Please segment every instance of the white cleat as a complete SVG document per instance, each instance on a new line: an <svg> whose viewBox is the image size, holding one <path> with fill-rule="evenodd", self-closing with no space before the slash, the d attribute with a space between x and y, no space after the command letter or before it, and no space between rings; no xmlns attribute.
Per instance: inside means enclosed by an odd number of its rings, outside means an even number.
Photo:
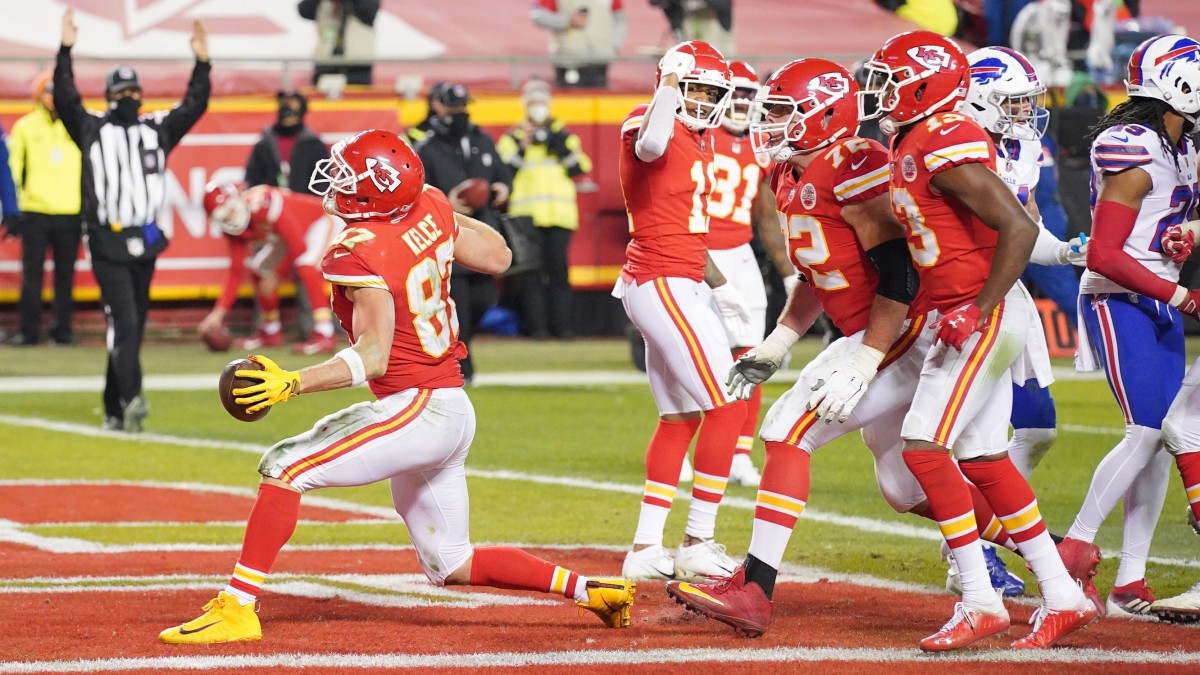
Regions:
<svg viewBox="0 0 1200 675"><path fill-rule="evenodd" d="M1163 621L1178 623L1189 623L1200 622L1200 582L1198 582L1187 591L1177 596L1157 600L1149 607L1149 612Z"/></svg>
<svg viewBox="0 0 1200 675"><path fill-rule="evenodd" d="M676 552L674 560L674 578L679 579L701 579L709 577L730 577L738 565L737 561L728 556L725 552L725 547L712 540L707 540L688 546L681 545Z"/></svg>
<svg viewBox="0 0 1200 675"><path fill-rule="evenodd" d="M664 580L674 578L675 563L665 548L661 545L656 545L639 551L631 551L627 552L622 568L622 577L631 580Z"/></svg>
<svg viewBox="0 0 1200 675"><path fill-rule="evenodd" d="M740 453L734 455L730 469L729 482L735 484L748 487L758 487L762 478L755 467L749 455Z"/></svg>

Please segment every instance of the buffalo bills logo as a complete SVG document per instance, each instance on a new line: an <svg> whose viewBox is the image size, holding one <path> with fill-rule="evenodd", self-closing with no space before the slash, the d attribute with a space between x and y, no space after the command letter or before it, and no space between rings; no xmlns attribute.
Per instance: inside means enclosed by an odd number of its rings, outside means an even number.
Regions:
<svg viewBox="0 0 1200 675"><path fill-rule="evenodd" d="M1184 38L1179 40L1165 53L1155 59L1153 64L1156 66L1161 65L1166 62L1175 60L1184 61L1200 61L1200 48L1196 41Z"/></svg>
<svg viewBox="0 0 1200 675"><path fill-rule="evenodd" d="M910 155L905 155L901 162L901 173L904 179L910 182L916 179L917 175L917 167L914 158Z"/></svg>
<svg viewBox="0 0 1200 675"><path fill-rule="evenodd" d="M368 158L365 163L366 171L375 187L381 192L392 192L401 185L400 175L398 171L388 163L374 158Z"/></svg>
<svg viewBox="0 0 1200 675"><path fill-rule="evenodd" d="M816 206L817 200L817 194L814 185L810 183L806 183L801 189L800 194L800 200L803 207L808 210L812 210Z"/></svg>
<svg viewBox="0 0 1200 675"><path fill-rule="evenodd" d="M836 73L829 73L815 77L809 82L808 87L811 91L815 91L824 93L830 96L844 96L849 90L849 82L847 78L840 74Z"/></svg>
<svg viewBox="0 0 1200 675"><path fill-rule="evenodd" d="M969 71L971 79L975 84L984 85L988 84L1000 79L1004 74L1006 69L1003 63L997 58L990 58L982 60L971 66Z"/></svg>
<svg viewBox="0 0 1200 675"><path fill-rule="evenodd" d="M953 62L950 55L943 47L935 45L923 45L912 48L907 51L908 56L914 60L924 64L934 70L939 70L943 68L950 68Z"/></svg>

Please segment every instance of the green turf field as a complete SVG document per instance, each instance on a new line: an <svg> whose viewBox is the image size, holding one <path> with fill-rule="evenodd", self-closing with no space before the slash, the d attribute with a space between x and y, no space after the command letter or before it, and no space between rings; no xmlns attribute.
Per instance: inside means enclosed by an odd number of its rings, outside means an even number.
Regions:
<svg viewBox="0 0 1200 675"><path fill-rule="evenodd" d="M469 390L478 416L478 432L470 460L473 536L477 542L506 542L625 545L631 540L637 517L645 447L657 419L647 385L479 387ZM32 419L99 427L100 393L72 391L50 393L6 393L0 416L0 479L69 479L191 482L250 488L257 484L257 453L244 448L190 447L170 442L107 437L30 426ZM788 561L844 572L861 573L913 583L941 585L945 573L935 543L907 534L886 532L892 526L936 532L928 521L893 513L876 491L869 454L855 435L819 451L813 461L811 517L802 517L788 552ZM1094 466L1122 434L1118 409L1103 381L1062 380L1053 386L1061 426L1058 441L1032 479L1043 513L1054 532L1065 532L1081 502ZM148 434L263 446L306 429L319 417L370 395L365 389L306 395L278 407L264 422L238 423L223 412L215 391L149 391ZM594 370L632 372L625 341L543 342L480 340L474 348L479 373ZM1194 561L1199 541L1184 520L1184 498L1173 467L1170 488L1155 540L1148 577L1161 597L1181 591L1200 577L1200 569L1170 561ZM29 525L22 528L32 533L116 543L239 543L242 529L236 524L148 526ZM7 349L0 353L0 377L101 376L104 362L103 347ZM147 346L143 358L147 375L214 374L234 355L209 353L191 343ZM292 542L304 544L408 543L402 525L386 524L301 524ZM727 495L740 499L721 509L717 536L737 558L744 554L749 540L754 490L733 485ZM325 496L388 508L386 485L323 492ZM1107 551L1120 546L1121 512L1117 508L1096 541ZM667 527L670 546L682 535L686 506L678 502ZM806 339L794 350L793 368L803 364L821 345ZM572 486L535 477L576 478L603 484L597 487ZM1105 561L1098 582L1103 593L1111 583L1115 562ZM311 361L280 352L278 362L294 369ZM766 387L766 408L788 385L772 384ZM859 516L858 528L834 522L833 515ZM1024 574L1023 565L1009 555L1010 566ZM755 463L761 466L762 444L755 447ZM885 533L865 531L881 524Z"/></svg>

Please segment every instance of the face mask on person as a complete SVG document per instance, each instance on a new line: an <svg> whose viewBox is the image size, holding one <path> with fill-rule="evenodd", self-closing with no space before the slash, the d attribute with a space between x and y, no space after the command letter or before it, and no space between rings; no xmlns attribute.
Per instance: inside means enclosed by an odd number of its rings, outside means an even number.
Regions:
<svg viewBox="0 0 1200 675"><path fill-rule="evenodd" d="M549 118L549 108L547 104L543 103L531 103L527 108L527 114L529 121L536 125L541 125L546 123Z"/></svg>
<svg viewBox="0 0 1200 675"><path fill-rule="evenodd" d="M112 118L119 123L124 124L131 124L136 122L141 104L140 100L131 96L126 96L118 99L109 101L109 108Z"/></svg>
<svg viewBox="0 0 1200 675"><path fill-rule="evenodd" d="M467 112L463 111L441 116L442 121L449 134L456 137L460 137L466 134L469 124L469 116Z"/></svg>
<svg viewBox="0 0 1200 675"><path fill-rule="evenodd" d="M298 134L303 125L301 117L296 110L290 107L281 107L278 112L277 121L275 125L275 130L279 135L286 136L292 136Z"/></svg>

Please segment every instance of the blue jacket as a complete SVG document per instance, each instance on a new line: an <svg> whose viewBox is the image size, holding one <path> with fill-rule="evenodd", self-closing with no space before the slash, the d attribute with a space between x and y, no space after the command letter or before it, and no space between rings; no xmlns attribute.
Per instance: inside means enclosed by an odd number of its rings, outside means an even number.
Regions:
<svg viewBox="0 0 1200 675"><path fill-rule="evenodd" d="M0 127L0 215L20 214L18 205L15 185L9 164L9 155L4 131Z"/></svg>

